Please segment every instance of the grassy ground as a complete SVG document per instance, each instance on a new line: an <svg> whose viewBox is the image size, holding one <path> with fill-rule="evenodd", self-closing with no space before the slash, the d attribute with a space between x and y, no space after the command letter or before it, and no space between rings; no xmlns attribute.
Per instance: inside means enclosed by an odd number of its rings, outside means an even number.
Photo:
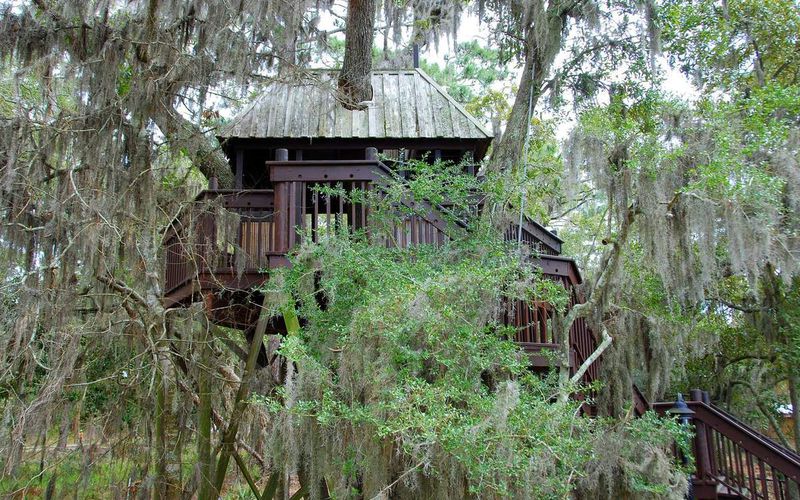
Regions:
<svg viewBox="0 0 800 500"><path fill-rule="evenodd" d="M38 460L29 460L23 463L15 478L0 479L0 492L11 498L44 498L48 489L53 498L105 499L116 498L135 498L136 489L140 485L130 478L139 476L137 465L130 460L118 457L102 456L103 451L97 450L101 456L95 456L87 450L74 449L63 452L43 468Z"/></svg>
<svg viewBox="0 0 800 500"><path fill-rule="evenodd" d="M48 462L42 467L39 456L41 452L31 448L27 449L26 459L20 467L15 478L0 478L0 500L34 499L45 498L49 492L52 499L127 500L139 499L139 494L152 487L148 479L142 480L145 475L141 465L147 462L147 457L142 455L140 448L130 446L124 449L96 446L82 446L71 444L66 450L55 453L48 448ZM252 499L252 493L234 464L228 469L228 475L222 497L226 499ZM184 482L191 477L194 464L193 452L189 452L183 457L181 474Z"/></svg>

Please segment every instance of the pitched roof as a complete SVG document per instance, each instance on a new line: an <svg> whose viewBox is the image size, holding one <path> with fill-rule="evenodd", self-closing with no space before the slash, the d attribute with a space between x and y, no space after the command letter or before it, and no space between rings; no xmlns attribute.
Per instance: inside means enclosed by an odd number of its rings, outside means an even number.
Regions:
<svg viewBox="0 0 800 500"><path fill-rule="evenodd" d="M420 69L374 71L372 75L373 99L367 103L367 110L347 110L336 99L336 71L317 71L310 73L311 78L301 81L271 83L260 97L218 132L220 138L436 138L491 139L493 135Z"/></svg>

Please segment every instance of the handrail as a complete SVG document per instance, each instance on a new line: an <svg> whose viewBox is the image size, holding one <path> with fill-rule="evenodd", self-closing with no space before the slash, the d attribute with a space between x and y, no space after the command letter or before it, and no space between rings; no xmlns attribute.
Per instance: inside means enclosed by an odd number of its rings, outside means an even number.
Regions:
<svg viewBox="0 0 800 500"><path fill-rule="evenodd" d="M270 177L273 182L300 182L304 183L329 182L369 182L374 184L378 181L396 178L396 173L378 159L367 159L363 160L309 160L291 161L285 160L264 162L270 171ZM433 205L426 200L407 199L399 202L413 210L423 212L422 218L444 234L448 233L452 228L447 225L441 214L447 211L444 207ZM462 228L467 226L461 221L455 220L456 225ZM353 167L346 170L342 167Z"/></svg>
<svg viewBox="0 0 800 500"><path fill-rule="evenodd" d="M693 411L692 419L695 427L694 450L696 469L694 480L696 498L714 498L719 487L745 498L792 498L800 489L800 455L794 451L780 445L708 401L707 393L693 389L691 401L685 401L689 409ZM652 409L661 414L667 414L673 403L661 402L652 404Z"/></svg>
<svg viewBox="0 0 800 500"><path fill-rule="evenodd" d="M282 249L276 248L272 220L274 212L274 192L270 189L232 190L211 189L202 191L195 197L195 202L182 208L165 231L163 246L165 250L164 289L165 296L204 275L213 275L222 269L231 274L237 274L252 269L260 269L266 266L271 256L284 255ZM220 199L219 207L236 214L236 227L222 227L206 203L212 203ZM215 244L220 244L219 238L225 238L225 248L211 248Z"/></svg>
<svg viewBox="0 0 800 500"><path fill-rule="evenodd" d="M188 211L192 211L196 209L197 203L220 197L234 196L238 198L250 195L274 195L274 190L270 189L206 189L199 191L192 201L181 206L176 215L168 225L164 231L164 235L162 239L162 243L171 236L171 232L178 228L182 225L182 219L186 216Z"/></svg>
<svg viewBox="0 0 800 500"><path fill-rule="evenodd" d="M694 412L693 419L709 426L733 440L746 450L762 459L780 472L800 483L800 455L793 451L780 445L737 419L728 413L713 405L700 401L685 401L689 408ZM652 405L654 410L663 414L673 405L668 402L659 402Z"/></svg>
<svg viewBox="0 0 800 500"><path fill-rule="evenodd" d="M563 241L540 224L526 217L524 217L522 225L522 242L528 245L537 247L538 253L556 256L560 255ZM518 240L520 227L518 223L512 223L507 230L507 239L514 241Z"/></svg>

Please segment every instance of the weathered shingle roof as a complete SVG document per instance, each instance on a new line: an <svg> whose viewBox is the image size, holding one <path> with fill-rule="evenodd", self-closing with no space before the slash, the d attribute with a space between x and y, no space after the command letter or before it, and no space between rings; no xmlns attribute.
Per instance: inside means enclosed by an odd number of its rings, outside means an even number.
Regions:
<svg viewBox="0 0 800 500"><path fill-rule="evenodd" d="M440 138L491 139L492 135L458 103L420 69L375 71L372 75L373 97L366 110L356 111L346 109L335 99L336 73L329 71L312 72L312 77L301 82L276 82L269 85L265 92L220 131L220 138L334 138Z"/></svg>

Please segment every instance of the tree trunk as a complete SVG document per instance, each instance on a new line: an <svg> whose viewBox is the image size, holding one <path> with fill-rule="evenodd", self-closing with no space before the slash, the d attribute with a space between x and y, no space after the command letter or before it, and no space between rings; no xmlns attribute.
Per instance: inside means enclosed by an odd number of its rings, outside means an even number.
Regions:
<svg viewBox="0 0 800 500"><path fill-rule="evenodd" d="M207 500L211 498L213 485L211 449L211 417L212 413L210 379L209 369L210 363L210 348L208 344L210 340L209 330L205 324L198 322L198 347L200 351L200 365L198 369L198 394L199 400L197 434L199 486L198 500Z"/></svg>
<svg viewBox="0 0 800 500"><path fill-rule="evenodd" d="M375 5L375 0L350 0L348 4L347 24L345 38L345 50L343 63L338 82L338 86L342 105L348 109L364 109L362 102L370 100L373 94L371 84L372 56L372 45L374 33Z"/></svg>
<svg viewBox="0 0 800 500"><path fill-rule="evenodd" d="M564 26L567 18L579 2L563 5L567 2L555 0L548 5L544 16L538 14L541 8L533 8L532 2L527 11L522 17L528 21L523 21L525 37L525 64L520 83L506 128L492 155L489 168L496 171L509 170L522 161L523 152L528 126L528 116L533 114L544 87L544 83L561 48L565 35ZM546 24L545 30L541 33L541 24Z"/></svg>
<svg viewBox="0 0 800 500"><path fill-rule="evenodd" d="M504 132L496 146L490 163L489 168L496 171L510 171L514 166L523 161L523 152L528 126L528 108L535 109L540 95L543 76L541 68L537 67L533 56L529 54L526 58L524 70L522 74L517 94Z"/></svg>
<svg viewBox="0 0 800 500"><path fill-rule="evenodd" d="M155 498L168 498L168 489L169 482L167 470L168 466L167 436L166 435L168 410L167 393L167 374L168 362L166 358L168 352L162 352L162 346L159 342L157 356L158 363L156 377L156 398L155 421L156 455L156 465Z"/></svg>
<svg viewBox="0 0 800 500"><path fill-rule="evenodd" d="M792 413L794 441L795 450L800 452L800 379L794 369L790 367L789 372L788 382L790 394L790 400L792 407Z"/></svg>
<svg viewBox="0 0 800 500"><path fill-rule="evenodd" d="M172 109L165 109L158 113L154 113L154 119L157 125L167 137L172 151L186 151L190 160L208 179L215 176L218 180L219 188L224 189L234 188L235 179L230 165L219 147L211 138L207 137L199 127L180 115Z"/></svg>

